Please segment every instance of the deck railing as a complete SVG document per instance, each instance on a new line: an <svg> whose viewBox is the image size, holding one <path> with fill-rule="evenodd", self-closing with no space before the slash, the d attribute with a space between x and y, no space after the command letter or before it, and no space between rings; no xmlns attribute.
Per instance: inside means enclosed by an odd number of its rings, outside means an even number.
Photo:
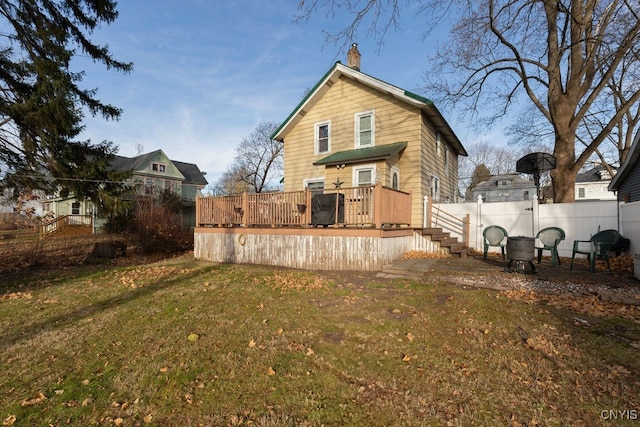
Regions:
<svg viewBox="0 0 640 427"><path fill-rule="evenodd" d="M41 225L40 230L40 235L46 235L54 232L59 231L69 226L93 226L93 217L89 215L62 215L46 223Z"/></svg>
<svg viewBox="0 0 640 427"><path fill-rule="evenodd" d="M228 227L239 226L275 227L280 226L296 226L300 227L313 226L343 226L384 228L382 227L409 225L411 221L411 194L391 189L378 184L373 186L363 186L330 190L308 190L292 192L265 193L210 197L199 197L196 201L196 226Z"/></svg>

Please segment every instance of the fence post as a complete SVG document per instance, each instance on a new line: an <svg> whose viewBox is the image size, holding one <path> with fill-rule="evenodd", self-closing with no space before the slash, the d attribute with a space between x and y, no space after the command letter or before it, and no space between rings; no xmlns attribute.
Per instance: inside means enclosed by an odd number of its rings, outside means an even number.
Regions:
<svg viewBox="0 0 640 427"><path fill-rule="evenodd" d="M482 217L482 207L483 199L481 195L478 195L477 201L476 218L476 223L478 228L481 229L483 228ZM478 233L478 229L476 232L476 248L481 248L483 243L481 240L482 238L482 232Z"/></svg>
<svg viewBox="0 0 640 427"><path fill-rule="evenodd" d="M432 218L432 199L428 196L424 196L423 211L424 209L423 220L423 228L431 228Z"/></svg>

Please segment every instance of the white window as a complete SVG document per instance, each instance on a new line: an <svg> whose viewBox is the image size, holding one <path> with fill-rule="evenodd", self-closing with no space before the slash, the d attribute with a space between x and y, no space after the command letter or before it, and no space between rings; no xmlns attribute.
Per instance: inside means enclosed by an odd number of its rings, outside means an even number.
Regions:
<svg viewBox="0 0 640 427"><path fill-rule="evenodd" d="M390 187L395 190L399 190L400 188L399 184L400 182L400 176L399 178L400 173L399 168L395 167L391 167L390 182Z"/></svg>
<svg viewBox="0 0 640 427"><path fill-rule="evenodd" d="M449 174L449 151L447 147L444 147L444 164L445 174L448 178Z"/></svg>
<svg viewBox="0 0 640 427"><path fill-rule="evenodd" d="M355 148L375 146L375 116L374 111L365 111L367 112L356 113L354 118L355 124Z"/></svg>
<svg viewBox="0 0 640 427"><path fill-rule="evenodd" d="M530 194L528 190L524 190L523 193L523 200L529 200L530 198Z"/></svg>
<svg viewBox="0 0 640 427"><path fill-rule="evenodd" d="M78 201L72 203L72 210L71 214L74 215L79 215L80 213L80 202L76 202Z"/></svg>
<svg viewBox="0 0 640 427"><path fill-rule="evenodd" d="M152 169L153 171L162 172L162 173L166 172L166 166L163 164L157 163L153 163L152 165Z"/></svg>
<svg viewBox="0 0 640 427"><path fill-rule="evenodd" d="M145 194L153 194L154 184L154 183L152 178L145 178Z"/></svg>
<svg viewBox="0 0 640 427"><path fill-rule="evenodd" d="M314 147L315 154L320 154L327 153L331 151L331 122L323 122L315 124L315 149Z"/></svg>
<svg viewBox="0 0 640 427"><path fill-rule="evenodd" d="M375 184L375 165L365 165L353 168L353 187L362 186L369 186Z"/></svg>
<svg viewBox="0 0 640 427"><path fill-rule="evenodd" d="M436 131L436 145L435 150L437 155L440 155L441 149L441 136L439 131Z"/></svg>
<svg viewBox="0 0 640 427"><path fill-rule="evenodd" d="M440 197L440 190L439 179L436 175L431 175L430 188L430 194L433 201L439 201Z"/></svg>
<svg viewBox="0 0 640 427"><path fill-rule="evenodd" d="M578 198L585 198L585 189L584 187L580 187L579 189L578 187Z"/></svg>
<svg viewBox="0 0 640 427"><path fill-rule="evenodd" d="M325 187L325 183L324 179L305 179L303 182L303 187L306 189L311 190L312 194L312 195L318 193L322 194Z"/></svg>

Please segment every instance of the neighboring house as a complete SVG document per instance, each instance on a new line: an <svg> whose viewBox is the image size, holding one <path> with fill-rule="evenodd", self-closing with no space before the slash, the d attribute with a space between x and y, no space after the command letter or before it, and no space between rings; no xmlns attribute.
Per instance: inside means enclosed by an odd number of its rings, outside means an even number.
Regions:
<svg viewBox="0 0 640 427"><path fill-rule="evenodd" d="M514 174L497 175L490 178L489 180L478 183L471 191L472 195L472 200L467 201L476 202L481 195L483 202L503 202L529 200L536 194L536 187L533 180L524 178L519 173L512 173Z"/></svg>
<svg viewBox="0 0 640 427"><path fill-rule="evenodd" d="M135 187L141 194L152 194L156 195L163 190L169 190L181 197L183 204L183 222L191 226L195 224L195 202L197 194L208 184L204 176L196 164L170 160L161 149L156 151L130 158L116 155L110 166L113 171L122 172L132 172L132 177L128 179L128 183ZM77 215L88 216L94 214L94 207L92 201L80 201L71 196L65 199L58 197L52 197L43 201L43 213L52 212L57 217L65 215Z"/></svg>
<svg viewBox="0 0 640 427"><path fill-rule="evenodd" d="M271 137L284 143L284 192L306 189L330 189L379 184L412 194L412 226L420 226L423 222L423 198L430 195L435 202L458 202L458 156L468 155L460 141L442 115L430 100L360 72L360 56L355 43L348 53L348 67L337 61L297 106Z"/></svg>
<svg viewBox="0 0 640 427"><path fill-rule="evenodd" d="M575 201L596 200L615 200L616 196L614 192L610 191L608 188L612 178L608 170L603 166L598 166L578 174L576 178L575 191Z"/></svg>
<svg viewBox="0 0 640 427"><path fill-rule="evenodd" d="M640 131L638 131L633 143L625 160L616 174L611 181L608 187L609 190L615 192L618 201L629 202L635 202L640 201L640 164L638 160L640 156Z"/></svg>

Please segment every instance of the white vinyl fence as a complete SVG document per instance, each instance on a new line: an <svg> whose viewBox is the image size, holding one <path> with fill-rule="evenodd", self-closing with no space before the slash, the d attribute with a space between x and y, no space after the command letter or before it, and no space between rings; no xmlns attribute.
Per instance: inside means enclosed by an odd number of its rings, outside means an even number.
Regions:
<svg viewBox="0 0 640 427"><path fill-rule="evenodd" d="M527 236L534 237L538 231L546 227L554 226L562 228L566 234L566 238L558 247L560 256L571 257L574 240L587 240L598 231L614 228L631 241L630 254L640 253L640 202L628 203L620 203L614 200L555 204L539 204L535 197L528 201L483 203L481 197L477 202L446 204L433 205L430 227L440 227L461 241L465 240L458 230L454 229L441 220L437 214L438 208L458 218L464 218L468 213L470 217L469 246L477 250L483 250L483 230L489 225L498 225L506 229L510 236ZM490 250L499 250L497 247Z"/></svg>

